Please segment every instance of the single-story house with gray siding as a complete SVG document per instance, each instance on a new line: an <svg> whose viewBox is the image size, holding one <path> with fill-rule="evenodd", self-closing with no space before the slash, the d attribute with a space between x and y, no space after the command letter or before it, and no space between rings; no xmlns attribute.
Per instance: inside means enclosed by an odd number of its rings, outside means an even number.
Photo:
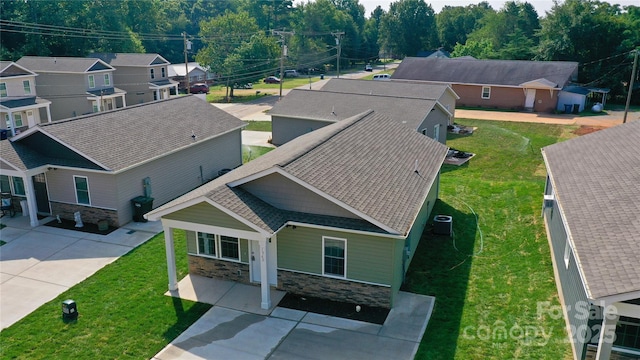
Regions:
<svg viewBox="0 0 640 360"><path fill-rule="evenodd" d="M22 199L27 201L32 226L38 225L38 214L71 219L76 211L80 212L84 222L95 223L100 220L108 220L110 226L121 226L133 219L132 199L141 196L153 197L155 207L167 202L217 177L220 170L234 168L242 164L241 145L241 131L244 126L242 121L193 96L187 96L134 106L35 126L7 140L0 141L0 173L2 192L11 191L17 205Z"/></svg>
<svg viewBox="0 0 640 360"><path fill-rule="evenodd" d="M272 118L272 144L281 145L301 135L353 116L369 109L379 112L425 135L445 143L447 128L454 116L456 94L447 85L428 85L419 83L403 82L392 83L362 80L332 79L319 91L296 89L291 91L268 112Z"/></svg>
<svg viewBox="0 0 640 360"><path fill-rule="evenodd" d="M640 158L640 121L635 121L545 147L542 151L548 174L544 196L543 215L547 230L557 286L575 359L636 359L640 353Z"/></svg>
<svg viewBox="0 0 640 360"><path fill-rule="evenodd" d="M371 110L303 135L244 165L146 214L149 220L162 221L167 249L170 291L178 289L173 239L175 230L187 233L189 273L261 285L261 305L265 310L271 307L270 286L297 294L390 308L399 290L438 195L440 169L448 150L446 146L379 113Z"/></svg>
<svg viewBox="0 0 640 360"><path fill-rule="evenodd" d="M578 73L578 62L555 61L493 60L482 60L470 58L429 58L407 57L401 63L393 74L391 80L410 80L449 84L459 97L458 106L524 110L538 112L554 112L557 106L559 92L572 81L577 81Z"/></svg>

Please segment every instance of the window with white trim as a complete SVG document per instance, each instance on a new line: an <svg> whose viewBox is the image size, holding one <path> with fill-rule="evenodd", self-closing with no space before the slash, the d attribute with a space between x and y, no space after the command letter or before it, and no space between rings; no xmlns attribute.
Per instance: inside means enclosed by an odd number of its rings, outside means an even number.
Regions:
<svg viewBox="0 0 640 360"><path fill-rule="evenodd" d="M26 196L24 182L23 178L19 177L12 177L13 189L13 193L16 195L22 196Z"/></svg>
<svg viewBox="0 0 640 360"><path fill-rule="evenodd" d="M240 259L240 246L239 239L235 237L213 234L198 232L197 235L197 248L198 254L221 259L239 261Z"/></svg>
<svg viewBox="0 0 640 360"><path fill-rule="evenodd" d="M5 175L0 175L0 192L5 193L11 193L10 180L9 176Z"/></svg>
<svg viewBox="0 0 640 360"><path fill-rule="evenodd" d="M88 78L89 88L95 88L95 82L94 75L88 75Z"/></svg>
<svg viewBox="0 0 640 360"><path fill-rule="evenodd" d="M108 74L104 74L104 84L105 86L109 86L111 85L110 74L106 73Z"/></svg>
<svg viewBox="0 0 640 360"><path fill-rule="evenodd" d="M153 67L152 69L151 67L150 72L151 79L155 79L155 75Z"/></svg>
<svg viewBox="0 0 640 360"><path fill-rule="evenodd" d="M0 97L7 97L8 95L6 85L6 83L2 82L0 84Z"/></svg>
<svg viewBox="0 0 640 360"><path fill-rule="evenodd" d="M83 176L79 176L73 175L77 203L80 204L90 205L90 198L88 182L88 178Z"/></svg>
<svg viewBox="0 0 640 360"><path fill-rule="evenodd" d="M323 237L323 275L326 275L345 278L346 274L346 239L335 238L331 237Z"/></svg>
<svg viewBox="0 0 640 360"><path fill-rule="evenodd" d="M30 81L28 80L24 80L23 83L24 94L26 95L30 95L31 94L31 90Z"/></svg>
<svg viewBox="0 0 640 360"><path fill-rule="evenodd" d="M14 113L13 115L15 127L18 128L24 126L23 123L22 114L20 113Z"/></svg>
<svg viewBox="0 0 640 360"><path fill-rule="evenodd" d="M567 237L564 254L564 259L565 267L568 269L569 264L571 255L571 249L568 238Z"/></svg>
<svg viewBox="0 0 640 360"><path fill-rule="evenodd" d="M206 255L215 257L217 253L216 250L216 246L215 235L213 234L202 233L198 232L197 236L198 246L198 254Z"/></svg>
<svg viewBox="0 0 640 360"><path fill-rule="evenodd" d="M162 67L161 70L161 76L162 78L166 77L166 71L164 67Z"/></svg>
<svg viewBox="0 0 640 360"><path fill-rule="evenodd" d="M440 133L440 124L435 124L434 126L434 130L433 139L436 139L434 140L439 141Z"/></svg>
<svg viewBox="0 0 640 360"><path fill-rule="evenodd" d="M490 99L491 91L491 87L485 86L483 86L482 89L482 99Z"/></svg>

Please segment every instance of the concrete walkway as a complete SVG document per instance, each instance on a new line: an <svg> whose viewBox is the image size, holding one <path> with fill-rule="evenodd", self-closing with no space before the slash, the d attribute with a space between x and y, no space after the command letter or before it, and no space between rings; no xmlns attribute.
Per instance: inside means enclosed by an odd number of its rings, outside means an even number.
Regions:
<svg viewBox="0 0 640 360"><path fill-rule="evenodd" d="M92 275L106 265L114 261L162 231L161 222L130 223L106 235L100 235L62 229L41 225L34 228L30 227L29 218L18 213L14 218L4 217L0 221L8 226L0 230L0 239L8 243L0 247L0 329L5 329L60 294ZM54 218L40 220L43 225Z"/></svg>
<svg viewBox="0 0 640 360"><path fill-rule="evenodd" d="M267 310L260 309L260 287L189 275L181 281L177 292L166 294L215 305L195 323L154 357L155 360L192 359L280 359L284 360L305 359L396 359L401 360L414 358L432 312L435 301L433 297L400 292L395 305L383 325L374 324L278 307ZM272 299L276 304L284 294L272 289Z"/></svg>

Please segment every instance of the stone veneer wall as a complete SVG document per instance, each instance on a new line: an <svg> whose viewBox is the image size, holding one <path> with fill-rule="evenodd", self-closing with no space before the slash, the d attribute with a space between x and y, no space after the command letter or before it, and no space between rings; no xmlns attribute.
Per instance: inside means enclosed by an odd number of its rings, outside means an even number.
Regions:
<svg viewBox="0 0 640 360"><path fill-rule="evenodd" d="M63 219L70 220L74 220L74 213L78 211L80 212L82 221L86 223L96 224L101 220L107 220L110 226L119 227L118 220L118 215L116 210L112 210L92 207L75 204L62 203L51 201L50 203L51 209L51 213L54 217L58 215Z"/></svg>
<svg viewBox="0 0 640 360"><path fill-rule="evenodd" d="M311 296L333 300L378 307L391 308L391 287L382 286L349 281L315 275L294 272L282 270L278 270L278 289L293 293L299 295Z"/></svg>
<svg viewBox="0 0 640 360"><path fill-rule="evenodd" d="M250 284L250 278L249 265L245 263L221 260L199 256L188 255L189 273L212 278L216 278L243 283Z"/></svg>

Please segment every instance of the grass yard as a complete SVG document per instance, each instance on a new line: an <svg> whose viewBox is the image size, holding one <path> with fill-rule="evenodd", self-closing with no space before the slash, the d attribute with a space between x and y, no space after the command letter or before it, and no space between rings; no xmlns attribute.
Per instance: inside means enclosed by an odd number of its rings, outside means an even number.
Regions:
<svg viewBox="0 0 640 360"><path fill-rule="evenodd" d="M247 125L244 129L244 130L257 131L272 132L272 122L270 121L244 121L248 124Z"/></svg>
<svg viewBox="0 0 640 360"><path fill-rule="evenodd" d="M210 305L172 298L163 295L167 289L167 276L164 237L160 234L101 270L91 277L67 291L0 333L1 338L0 359L149 359L194 322L209 309ZM72 299L77 302L79 316L77 322L63 323L61 316L61 301ZM178 275L181 279L188 271L185 251L176 251ZM176 249L186 249L184 233L175 232Z"/></svg>
<svg viewBox="0 0 640 360"><path fill-rule="evenodd" d="M253 146L244 145L242 146L243 158L243 164L248 162L274 149L274 148L269 147Z"/></svg>
<svg viewBox="0 0 640 360"><path fill-rule="evenodd" d="M433 213L453 215L454 238L425 236L418 249L407 276L406 291L436 296L436 305L417 355L415 359L571 359L570 345L566 342L564 320L537 315L537 303L548 301L553 305L559 305L550 254L541 213L545 174L540 148L572 136L570 126L465 120L461 119L456 122L469 126L477 126L478 130L471 136L449 135L448 145L457 149L478 154L462 167L444 165L441 178L440 198ZM474 212L478 217L478 229Z"/></svg>

